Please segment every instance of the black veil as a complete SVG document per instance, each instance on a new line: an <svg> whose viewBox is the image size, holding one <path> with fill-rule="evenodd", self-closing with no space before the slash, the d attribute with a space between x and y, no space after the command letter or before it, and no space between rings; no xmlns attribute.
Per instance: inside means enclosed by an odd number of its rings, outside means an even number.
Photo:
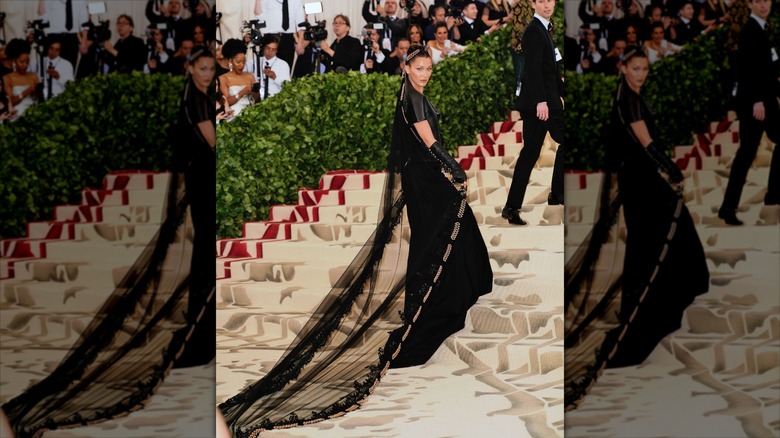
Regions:
<svg viewBox="0 0 780 438"><path fill-rule="evenodd" d="M308 424L340 416L359 407L375 388L401 350L401 346L420 315L424 316L423 306L430 296L437 293L440 276L457 237L467 201L458 191L454 190L425 245L417 251L412 266L408 266L409 256L409 227L405 212L406 202L401 185L401 175L409 159L410 149L421 144L407 111L410 99L423 97L403 78L396 108L391 145L377 226L373 233L285 352L268 374L219 406L232 433L237 437L257 436L261 431Z"/></svg>
<svg viewBox="0 0 780 438"><path fill-rule="evenodd" d="M188 214L191 194L185 186L182 172L174 168L170 177L164 218L157 232L82 333L78 340L51 374L2 406L17 437L39 436L48 429L74 427L102 421L140 409L162 382L184 350L185 344L206 312L207 304L214 298L214 287L196 294L195 302L190 302L190 273L193 248L193 228ZM183 94L182 109L195 88L189 77ZM179 130L191 130L193 126L180 126Z"/></svg>

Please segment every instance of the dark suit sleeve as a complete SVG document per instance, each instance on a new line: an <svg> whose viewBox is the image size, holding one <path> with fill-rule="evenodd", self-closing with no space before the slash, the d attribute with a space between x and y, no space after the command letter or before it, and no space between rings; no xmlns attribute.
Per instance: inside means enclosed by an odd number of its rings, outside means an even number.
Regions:
<svg viewBox="0 0 780 438"><path fill-rule="evenodd" d="M368 23L374 23L379 21L379 15L373 14L370 11L370 6L369 1L364 1L363 7L362 10L362 16L364 20Z"/></svg>
<svg viewBox="0 0 780 438"><path fill-rule="evenodd" d="M750 19L739 36L737 62L738 94L742 105L751 106L756 103L767 100L776 85L776 78L773 78L773 70L771 56L771 45L767 36L755 20Z"/></svg>
<svg viewBox="0 0 780 438"><path fill-rule="evenodd" d="M544 82L543 77L543 62L544 50L546 43L543 39L545 36L541 34L540 28L534 20L527 28L523 36L522 43L523 50L525 54L525 65L523 75L523 92L525 96L523 100L527 108L531 108L540 102L546 101L546 94L543 86Z"/></svg>
<svg viewBox="0 0 780 438"><path fill-rule="evenodd" d="M333 67L342 66L349 70L359 70L362 62L362 47L358 39L348 36L342 40L334 51L333 60Z"/></svg>
<svg viewBox="0 0 780 438"><path fill-rule="evenodd" d="M166 19L163 15L154 13L153 9L153 5L156 0L148 0L146 5L145 14L150 23L158 23L166 21Z"/></svg>

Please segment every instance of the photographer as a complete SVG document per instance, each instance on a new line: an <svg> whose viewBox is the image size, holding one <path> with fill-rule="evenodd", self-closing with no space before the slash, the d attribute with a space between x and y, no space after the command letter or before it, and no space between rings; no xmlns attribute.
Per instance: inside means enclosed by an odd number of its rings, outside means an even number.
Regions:
<svg viewBox="0 0 780 438"><path fill-rule="evenodd" d="M43 20L49 24L46 30L48 36L57 37L60 41L62 45L62 52L60 56L69 61L72 65L76 65L78 54L78 42L77 35L80 24L88 21L89 17L87 6L88 1L82 0L60 1L62 0L38 0L37 11L38 19Z"/></svg>
<svg viewBox="0 0 780 438"><path fill-rule="evenodd" d="M168 71L172 74L182 76L186 74L189 66L188 61L190 55L195 45L192 38L188 36L184 36L181 41L179 49L174 53L169 62Z"/></svg>
<svg viewBox="0 0 780 438"><path fill-rule="evenodd" d="M332 24L336 38L332 44L328 44L326 40L321 42L321 51L328 56L323 62L326 67L326 71L333 71L350 70L359 71L363 53L363 47L360 41L356 38L349 35L350 25L350 19L343 14L339 14L334 17Z"/></svg>
<svg viewBox="0 0 780 438"><path fill-rule="evenodd" d="M178 49L182 39L187 32L187 27L188 23L182 18L182 0L168 0L166 4L159 6L159 13L154 12L159 2L158 0L148 0L146 7L145 14L150 23L155 24L164 24L165 34L165 47L169 50L174 51ZM164 26L158 26L159 29Z"/></svg>
<svg viewBox="0 0 780 438"><path fill-rule="evenodd" d="M417 24L422 30L428 23L428 9L422 1L423 0L402 0L401 6L405 7L408 13L408 25ZM411 7L407 6L411 3Z"/></svg>
<svg viewBox="0 0 780 438"><path fill-rule="evenodd" d="M142 71L146 62L147 54L146 46L143 40L133 35L134 24L133 19L128 15L122 14L118 16L116 23L119 39L114 45L107 39L103 44L103 49L113 57L108 63L112 72L121 72Z"/></svg>
<svg viewBox="0 0 780 438"><path fill-rule="evenodd" d="M260 93L261 98L265 99L279 93L284 82L290 81L290 67L285 61L277 57L279 43L277 38L272 36L264 36L262 67L259 78L262 89Z"/></svg>
<svg viewBox="0 0 780 438"><path fill-rule="evenodd" d="M580 31L580 62L576 68L577 73L588 73L601 71L600 62L606 53L597 46L595 31L587 25L582 25Z"/></svg>
<svg viewBox="0 0 780 438"><path fill-rule="evenodd" d="M377 4L376 9L377 14L370 13L370 0L365 0L362 10L362 16L367 23L384 23L384 33L382 43L383 48L389 50L394 50L399 39L406 35L406 30L409 23L407 19L401 19L397 17L398 7L398 0L384 0L384 6Z"/></svg>
<svg viewBox="0 0 780 438"><path fill-rule="evenodd" d="M399 39L396 50L391 53L383 64L386 73L390 75L398 75L402 74L404 65L408 51L411 45L409 40L405 37Z"/></svg>
<svg viewBox="0 0 780 438"><path fill-rule="evenodd" d="M363 63L360 67L360 73L377 73L385 71L384 62L391 52L380 48L379 43L380 36L378 31L374 28L374 24L370 23L364 26L363 35L363 50L364 48Z"/></svg>
<svg viewBox="0 0 780 438"><path fill-rule="evenodd" d="M279 41L278 52L277 56L289 65L293 65L294 58L296 51L300 57L309 43L303 39L303 28L297 25L306 21L302 0L255 0L254 14L259 21L266 23L266 27L263 31L264 35L277 37Z"/></svg>
<svg viewBox="0 0 780 438"><path fill-rule="evenodd" d="M431 11L431 22L425 27L424 34L424 38L426 42L434 41L436 38L435 34L436 24L443 21L446 25L448 30L448 39L455 41L459 40L461 37L457 26L463 23L462 19L447 15L447 8L444 6L438 5L440 6L434 6Z"/></svg>
<svg viewBox="0 0 780 438"><path fill-rule="evenodd" d="M47 42L47 58L45 58L44 73L41 78L43 85L43 96L47 100L60 94L64 91L66 83L74 79L73 67L71 63L60 56L62 45L58 38L50 36Z"/></svg>
<svg viewBox="0 0 780 438"><path fill-rule="evenodd" d="M173 54L173 52L165 48L163 44L164 37L161 30L159 30L155 24L150 24L147 29L147 47L148 57L147 62L144 68L144 73L152 73L167 72L169 69L167 64Z"/></svg>

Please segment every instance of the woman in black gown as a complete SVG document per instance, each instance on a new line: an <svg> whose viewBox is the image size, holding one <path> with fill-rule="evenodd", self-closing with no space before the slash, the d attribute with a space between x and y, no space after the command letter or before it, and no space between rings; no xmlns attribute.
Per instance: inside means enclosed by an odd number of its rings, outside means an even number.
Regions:
<svg viewBox="0 0 780 438"><path fill-rule="evenodd" d="M208 363L214 356L214 298L215 272L213 243L215 238L214 199L215 102L205 93L215 77L215 60L213 55L206 47L196 47L191 51L189 73L185 86L175 138L174 164L168 190L167 213L157 232L82 333L78 340L53 372L1 406L16 437L38 437L48 429L70 428L115 418L141 408L154 393L173 366L193 366ZM191 233L185 212L190 208L195 233L194 242L189 239ZM211 415L207 409L202 415Z"/></svg>
<svg viewBox="0 0 780 438"><path fill-rule="evenodd" d="M565 403L567 409L574 409L605 367L620 367L642 363L663 337L680 328L683 313L696 296L708 290L709 274L703 249L682 195L683 175L673 161L666 156L654 122L654 114L639 92L649 73L649 62L640 48L630 47L625 51L621 76L612 113L611 137L608 146L605 176L601 196L600 213L591 233L566 265L565 312L566 323L565 344ZM621 229L620 212L622 207L625 229Z"/></svg>
<svg viewBox="0 0 780 438"><path fill-rule="evenodd" d="M229 427L235 437L255 436L263 430L291 427L337 417L357 408L374 389L388 369L424 364L447 337L463 327L466 313L479 297L492 289L492 273L486 247L466 198L466 174L456 161L443 149L436 110L422 93L431 75L432 61L423 46L412 46L409 50L394 120L393 135L379 219L376 230L275 366L262 378L219 406Z"/></svg>

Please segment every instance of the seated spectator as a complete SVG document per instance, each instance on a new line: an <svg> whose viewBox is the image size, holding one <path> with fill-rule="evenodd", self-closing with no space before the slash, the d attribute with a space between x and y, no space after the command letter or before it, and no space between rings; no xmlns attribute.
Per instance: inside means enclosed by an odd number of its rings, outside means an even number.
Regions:
<svg viewBox="0 0 780 438"><path fill-rule="evenodd" d="M174 53L164 47L164 36L161 30L157 29L157 24L151 24L147 29L147 43L148 54L147 61L143 71L146 73L154 73L169 72L168 62Z"/></svg>
<svg viewBox="0 0 780 438"><path fill-rule="evenodd" d="M181 41L179 49L174 53L168 63L168 71L174 75L185 75L188 69L188 58L194 46L192 38L188 36L184 36Z"/></svg>
<svg viewBox="0 0 780 438"><path fill-rule="evenodd" d="M728 8L724 2L724 0L708 0L703 2L699 10L698 17L698 21L704 30L704 33L717 29L729 20L730 16L728 12Z"/></svg>
<svg viewBox="0 0 780 438"><path fill-rule="evenodd" d="M19 39L13 39L9 43L6 49L6 56L13 61L15 69L3 77L4 92L10 102L9 109L14 107L16 114L10 118L12 120L21 115L31 106L35 104L39 97L37 89L40 83L39 77L36 73L28 71L31 49L30 44L23 40Z"/></svg>
<svg viewBox="0 0 780 438"><path fill-rule="evenodd" d="M228 59L231 70L219 77L220 87L220 92L227 97L228 103L233 110L235 116L239 115L242 110L251 105L257 100L259 100L259 94L253 91L253 85L256 81L255 76L251 73L245 72L247 46L240 40L236 39L229 39L222 47L223 56Z"/></svg>
<svg viewBox="0 0 780 438"><path fill-rule="evenodd" d="M616 39L612 48L605 55L600 63L600 71L606 75L615 76L619 73L621 65L622 56L627 46L627 44L624 38Z"/></svg>
<svg viewBox="0 0 780 438"><path fill-rule="evenodd" d="M482 20L477 19L478 8L474 1L468 1L463 8L463 23L458 26L460 38L457 42L463 45L470 41L481 41L481 37L486 34L489 28L494 30L498 28L496 24L491 27L486 26Z"/></svg>
<svg viewBox="0 0 780 438"><path fill-rule="evenodd" d="M455 43L448 39L448 25L444 22L439 22L435 27L435 33L436 39L428 43L426 47L431 56L434 66L446 58L462 52L466 48L459 44Z"/></svg>
<svg viewBox="0 0 780 438"><path fill-rule="evenodd" d="M442 22L446 23L446 25L448 32L448 39L457 39L454 33L458 23L454 17L446 15L446 8L443 6L434 6L431 10L431 21L424 30L423 36L426 42L426 43L435 40L436 24Z"/></svg>
<svg viewBox="0 0 780 438"><path fill-rule="evenodd" d="M199 24L195 24L192 29L192 41L195 46L200 46L211 47L211 41L207 38L206 33L205 27Z"/></svg>
<svg viewBox="0 0 780 438"><path fill-rule="evenodd" d="M677 53L681 47L668 41L664 37L663 23L655 23L652 28L650 40L645 42L643 48L651 65L663 58Z"/></svg>
<svg viewBox="0 0 780 438"><path fill-rule="evenodd" d="M425 46L426 41L423 37L423 31L421 26L415 24L411 24L408 28L406 38L410 43L410 45L416 45Z"/></svg>
<svg viewBox="0 0 780 438"><path fill-rule="evenodd" d="M642 40L639 38L638 27L631 25L627 25L623 33L625 37L628 46L633 46L642 47Z"/></svg>
<svg viewBox="0 0 780 438"><path fill-rule="evenodd" d="M666 39L670 38L671 32L671 25L672 23L671 18L663 15L663 9L660 5L651 5L646 6L645 13L645 20L640 30L640 38L646 41L650 39L650 35L653 24L659 22L663 24Z"/></svg>
<svg viewBox="0 0 780 438"><path fill-rule="evenodd" d="M600 63L606 52L597 47L595 31L587 25L583 25L580 30L580 61L576 68L577 73L588 73L601 71L601 67Z"/></svg>
<svg viewBox="0 0 780 438"><path fill-rule="evenodd" d="M411 9L411 13L408 18L408 25L416 24L421 28L428 24L428 8L424 4L422 0L407 0L412 3Z"/></svg>
<svg viewBox="0 0 780 438"><path fill-rule="evenodd" d="M378 4L376 8L377 15L370 12L370 0L365 0L362 10L362 16L367 23L384 23L384 33L382 36L382 48L393 51L398 40L405 35L409 22L407 19L398 17L398 0L384 0L384 5Z"/></svg>
<svg viewBox="0 0 780 438"><path fill-rule="evenodd" d="M615 14L615 5L614 0L601 0L600 3L591 5L591 0L582 0L579 7L578 14L584 24L590 25L590 28L596 31L599 49L607 50L619 35L617 28L620 23ZM589 13L588 9L589 7L593 7Z"/></svg>
<svg viewBox="0 0 780 438"><path fill-rule="evenodd" d="M260 95L263 100L279 93L284 83L290 81L291 74L289 65L283 60L277 57L279 42L278 38L273 36L267 36L264 38L262 63L261 67L259 80L261 87Z"/></svg>
<svg viewBox="0 0 780 438"><path fill-rule="evenodd" d="M165 23L165 44L166 48L172 51L177 50L182 39L187 32L188 23L183 17L182 0L169 0L161 6L159 0L147 0L145 14L150 23L157 24Z"/></svg>
<svg viewBox="0 0 780 438"><path fill-rule="evenodd" d="M679 22L673 26L670 35L671 41L680 46L696 40L703 30L702 26L698 20L694 20L694 8L691 0L682 0L678 12L679 18Z"/></svg>
<svg viewBox="0 0 780 438"><path fill-rule="evenodd" d="M508 22L511 15L511 7L507 0L490 0L485 3L485 7L482 10L481 20L486 28L489 28L495 25L503 25Z"/></svg>
<svg viewBox="0 0 780 438"><path fill-rule="evenodd" d="M321 42L321 52L327 55L323 63L327 71L338 71L338 72L350 70L359 71L363 52L361 42L356 38L349 35L350 26L350 22L349 18L342 14L337 14L333 20L333 28L336 38L331 45L324 41Z"/></svg>
<svg viewBox="0 0 780 438"><path fill-rule="evenodd" d="M407 38L401 38L398 42L395 50L389 55L384 63L385 72L391 75L398 75L402 73L403 69L403 64L406 60L406 56L411 45Z"/></svg>
<svg viewBox="0 0 780 438"><path fill-rule="evenodd" d="M112 56L108 63L111 72L119 72L124 73L134 71L143 71L143 68L146 63L147 55L146 46L143 40L133 35L134 24L133 19L128 15L122 14L118 16L116 23L119 39L114 45L107 39L103 44L104 50Z"/></svg>
<svg viewBox="0 0 780 438"><path fill-rule="evenodd" d="M373 23L369 23L364 26L363 33L363 62L360 67L361 73L377 73L385 71L384 64L386 58L390 55L390 51L383 49L379 46L380 35Z"/></svg>
<svg viewBox="0 0 780 438"><path fill-rule="evenodd" d="M216 58L217 62L216 71L216 77L218 78L224 74L230 71L229 67L229 63L222 53L222 49L223 45L219 42L217 42L215 52L216 50Z"/></svg>

